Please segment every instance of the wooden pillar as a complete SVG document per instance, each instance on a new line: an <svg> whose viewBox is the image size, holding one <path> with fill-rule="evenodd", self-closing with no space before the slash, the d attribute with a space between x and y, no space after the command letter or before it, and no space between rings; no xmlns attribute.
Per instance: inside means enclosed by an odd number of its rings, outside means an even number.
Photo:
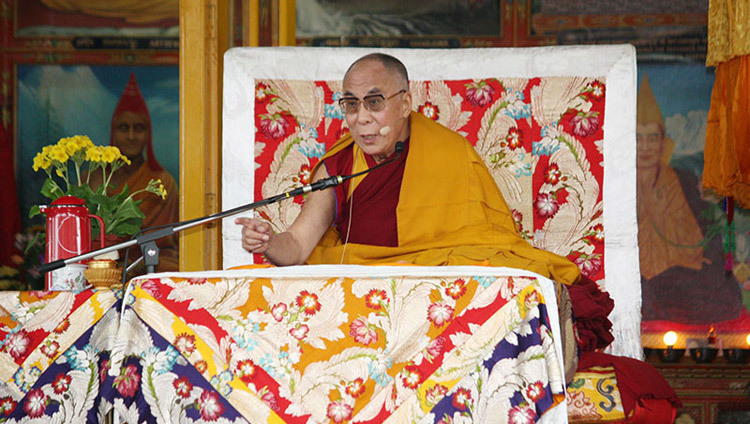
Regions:
<svg viewBox="0 0 750 424"><path fill-rule="evenodd" d="M229 44L228 17L228 0L180 0L179 7L180 45L180 103L180 220L191 219L221 211L220 185L221 177L221 106L223 55ZM180 271L191 271L217 269L221 268L221 225L217 222L205 226L195 227L180 233Z"/></svg>
<svg viewBox="0 0 750 424"><path fill-rule="evenodd" d="M279 46L296 46L296 4L295 0L279 0L279 35L278 33Z"/></svg>

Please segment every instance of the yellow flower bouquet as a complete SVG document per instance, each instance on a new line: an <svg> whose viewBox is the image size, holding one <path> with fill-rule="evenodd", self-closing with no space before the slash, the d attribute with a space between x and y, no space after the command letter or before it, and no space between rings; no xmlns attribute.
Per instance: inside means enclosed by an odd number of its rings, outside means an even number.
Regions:
<svg viewBox="0 0 750 424"><path fill-rule="evenodd" d="M79 135L60 139L57 144L43 147L33 160L33 171L43 170L48 174L40 193L53 201L62 196L73 196L83 199L91 213L102 218L106 233L122 237L130 236L140 230L145 215L138 208L139 201L134 200L134 196L143 192L150 192L165 199L167 193L160 180L151 179L146 187L131 193L127 183L118 194L109 195L118 188L110 186L110 181L115 171L126 164L130 164L130 160L120 152L118 148L113 146L98 146L93 144L89 137ZM101 168L102 183L97 187L90 187L91 174ZM28 216L33 217L40 213L39 206L33 206ZM97 220L92 220L92 234L99 234Z"/></svg>

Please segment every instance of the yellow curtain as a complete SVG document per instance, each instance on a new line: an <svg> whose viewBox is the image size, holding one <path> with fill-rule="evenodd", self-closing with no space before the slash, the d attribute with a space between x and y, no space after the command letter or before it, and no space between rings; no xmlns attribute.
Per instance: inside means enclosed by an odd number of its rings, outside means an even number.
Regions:
<svg viewBox="0 0 750 424"><path fill-rule="evenodd" d="M154 22L165 19L178 19L178 0L55 0L42 0L43 4L52 9L68 12L79 12L99 17L116 18L121 18L131 23L145 23Z"/></svg>
<svg viewBox="0 0 750 424"><path fill-rule="evenodd" d="M709 4L709 30L707 66L717 66L708 119L704 159L703 186L713 190L720 195L735 198L739 205L745 208L750 208L750 108L750 0L711 0Z"/></svg>

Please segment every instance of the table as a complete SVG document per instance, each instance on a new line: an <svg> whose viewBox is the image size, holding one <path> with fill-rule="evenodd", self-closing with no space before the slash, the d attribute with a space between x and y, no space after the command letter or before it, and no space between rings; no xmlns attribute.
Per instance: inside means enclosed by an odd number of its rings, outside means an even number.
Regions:
<svg viewBox="0 0 750 424"><path fill-rule="evenodd" d="M477 267L404 267L318 266L149 275L131 280L128 290L86 290L79 292L5 292L0 294L0 413L9 423L38 418L53 422L99 422L114 409L126 422L250 422L254 423L385 422L437 423L449 417L455 422L541 422L566 422L557 310L552 282L529 272L503 268Z"/></svg>

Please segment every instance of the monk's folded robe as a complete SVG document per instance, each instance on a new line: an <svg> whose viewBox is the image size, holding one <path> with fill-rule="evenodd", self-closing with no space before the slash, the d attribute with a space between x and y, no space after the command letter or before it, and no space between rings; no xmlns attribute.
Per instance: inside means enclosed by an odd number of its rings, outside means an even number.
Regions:
<svg viewBox="0 0 750 424"><path fill-rule="evenodd" d="M395 226L397 245L377 245L361 238L353 242L351 233L349 243L344 243L334 222L306 261L310 264L366 264L401 261L421 265L469 265L484 264L525 269L571 285L581 277L577 266L564 257L532 247L518 232L510 210L488 169L473 147L465 138L420 114L411 112L411 131L400 183L395 211ZM354 194L351 209L366 213L354 215L356 221L381 222L380 210L359 206L377 193L369 186L367 195L359 195L359 185L379 172L399 164L395 163L353 180L348 190L337 193L337 198L343 194L347 199L337 199L337 222L348 206L345 201ZM368 159L348 134L332 146L319 163L342 161L338 154L351 156L351 172L358 172L368 168ZM383 240L377 231L370 230L375 239ZM384 190L393 190L393 184L385 184ZM393 232L386 224L381 230ZM400 172L394 171L395 179Z"/></svg>

